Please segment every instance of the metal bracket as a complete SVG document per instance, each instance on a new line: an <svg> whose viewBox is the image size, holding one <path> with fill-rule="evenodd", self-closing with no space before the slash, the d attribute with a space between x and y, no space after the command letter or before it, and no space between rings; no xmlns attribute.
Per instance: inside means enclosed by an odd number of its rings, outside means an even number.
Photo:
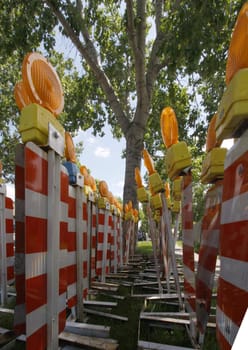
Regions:
<svg viewBox="0 0 248 350"><path fill-rule="evenodd" d="M48 123L48 146L58 154L62 157L64 153L65 142L64 138L51 123Z"/></svg>

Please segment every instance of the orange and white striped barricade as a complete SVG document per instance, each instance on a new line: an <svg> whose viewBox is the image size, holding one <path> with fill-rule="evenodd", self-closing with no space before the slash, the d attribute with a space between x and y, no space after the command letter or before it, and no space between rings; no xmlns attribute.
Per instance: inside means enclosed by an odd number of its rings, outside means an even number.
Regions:
<svg viewBox="0 0 248 350"><path fill-rule="evenodd" d="M182 222L183 244L183 260L184 282L185 305L186 311L190 313L191 318L190 333L193 338L195 337L195 325L193 320L195 315L196 309L196 302L195 304L196 297L195 282L194 249L193 221L192 200L192 175L190 170L186 175L183 176L182 189Z"/></svg>
<svg viewBox="0 0 248 350"><path fill-rule="evenodd" d="M209 315L210 313L212 293L214 285L215 272L217 256L219 252L219 243L220 223L221 207L222 197L223 181L219 179L207 192L205 198L205 208L201 228L202 231L201 236L198 265L196 276L196 307L197 327L199 334L199 343L203 344L205 334Z"/></svg>
<svg viewBox="0 0 248 350"><path fill-rule="evenodd" d="M15 276L16 298L16 302L14 314L14 330L17 335L26 334L26 316L25 297L26 293L25 280L25 187L24 182L25 178L24 161L24 147L21 143L16 147L15 162Z"/></svg>
<svg viewBox="0 0 248 350"><path fill-rule="evenodd" d="M14 217L14 204L12 199L6 196L5 201L5 217L6 239L6 243L7 273L7 283L8 285L13 284L15 280L14 275Z"/></svg>
<svg viewBox="0 0 248 350"><path fill-rule="evenodd" d="M65 237L60 243L61 236L65 235L64 228L64 224L61 225L61 208L66 203L61 203L61 179L60 174L61 170L60 157L54 150L48 150L48 154L30 141L25 146L25 264L25 295L26 317L26 349L47 349L58 348L58 334L64 329L66 318L66 301L67 281L66 256L67 250Z"/></svg>
<svg viewBox="0 0 248 350"><path fill-rule="evenodd" d="M122 221L121 215L118 211L117 216L117 260L118 268L122 268L123 264L123 238Z"/></svg>
<svg viewBox="0 0 248 350"><path fill-rule="evenodd" d="M125 243L124 260L124 264L128 264L130 255L131 237L133 233L132 233L134 230L134 220L132 219L127 220L125 219L126 222L125 223L126 232L125 237Z"/></svg>
<svg viewBox="0 0 248 350"><path fill-rule="evenodd" d="M88 234L90 238L90 255L89 262L90 260L89 277L89 282L90 282L96 278L96 232L97 220L96 216L97 214L95 193L91 192L88 197L88 219L87 224L88 222Z"/></svg>
<svg viewBox="0 0 248 350"><path fill-rule="evenodd" d="M110 243L111 239L109 227L110 205L106 201L104 209L98 207L97 218L97 238L96 261L96 272L97 276L101 278L101 282L105 282L106 276L109 272L110 262Z"/></svg>
<svg viewBox="0 0 248 350"><path fill-rule="evenodd" d="M110 267L110 271L113 273L117 273L117 218L116 216L117 212L115 208L112 208L111 223L111 254Z"/></svg>
<svg viewBox="0 0 248 350"><path fill-rule="evenodd" d="M83 244L82 249L83 249L82 253L83 263L83 299L87 299L86 298L88 294L89 286L89 279L90 259L90 252L89 254L90 246L90 234L87 229L88 213L87 202L87 198L83 192L84 191L80 191L82 194L83 217L82 227L83 229Z"/></svg>
<svg viewBox="0 0 248 350"><path fill-rule="evenodd" d="M221 350L227 350L231 348L245 313L248 306L248 233L247 235L248 227L248 165L247 161L248 153L248 146L247 142L248 134L248 129L243 134L228 152L225 160L222 203L220 235L220 274L217 292L217 308L216 312L217 334L218 343Z"/></svg>
<svg viewBox="0 0 248 350"><path fill-rule="evenodd" d="M7 291L7 286L14 282L14 250L13 213L13 202L11 198L6 197L6 185L2 184L0 186L0 224L1 258L1 304L3 305L7 303L8 296Z"/></svg>

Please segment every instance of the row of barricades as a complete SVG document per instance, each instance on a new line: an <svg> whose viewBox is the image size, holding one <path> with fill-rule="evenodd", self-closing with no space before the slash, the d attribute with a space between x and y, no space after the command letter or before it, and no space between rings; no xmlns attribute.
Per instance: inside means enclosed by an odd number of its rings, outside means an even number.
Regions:
<svg viewBox="0 0 248 350"><path fill-rule="evenodd" d="M84 191L83 180L73 186L69 184L69 176L66 169L61 163L61 159L53 150L45 151L29 141L25 146L19 145L16 155L16 198L15 207L16 221L15 244L16 297L15 320L15 329L17 333L26 334L26 343L27 349L45 349L49 343L52 349L58 344L58 334L64 329L66 318L66 308L71 309L77 319L83 321L83 301L87 296L92 281L97 279L104 282L107 274L115 271L123 264L122 255L122 216L109 207L99 208L93 194L87 196Z"/></svg>
<svg viewBox="0 0 248 350"><path fill-rule="evenodd" d="M211 121L209 126L206 147L207 153L203 162L201 180L203 184L208 184L205 200L205 209L202 221L199 257L197 269L195 265L193 228L191 159L186 144L178 141L177 122L174 111L170 108L164 109L161 115L161 130L164 142L167 149L166 158L166 167L169 178L175 187L180 175L181 187L181 210L183 241L184 303L185 308L191 316L191 322L190 334L192 341L201 346L205 335L210 312L213 291L217 257L219 256L220 268L217 285L216 328L218 344L221 350L230 350L234 343L240 326L248 306L248 244L247 226L248 222L248 174L247 162L248 150L247 138L248 92L247 88L248 70L248 56L245 48L248 43L247 29L248 21L247 17L248 3L244 3L235 25L229 49L226 71L226 80L227 86L219 105L218 111ZM165 214L169 207L173 213L178 210L178 198L174 197L172 203L163 204L163 200L157 205L159 196L163 199L163 186L154 186L154 171L149 163L147 167L149 174L149 183L151 195L150 202L156 212L159 207ZM224 139L235 138L235 142L229 151L220 147ZM137 194L141 202L148 202L147 197L139 180ZM173 236L167 219L166 231L167 239ZM174 254L172 248L167 255L167 259ZM154 214L154 220L158 219Z"/></svg>

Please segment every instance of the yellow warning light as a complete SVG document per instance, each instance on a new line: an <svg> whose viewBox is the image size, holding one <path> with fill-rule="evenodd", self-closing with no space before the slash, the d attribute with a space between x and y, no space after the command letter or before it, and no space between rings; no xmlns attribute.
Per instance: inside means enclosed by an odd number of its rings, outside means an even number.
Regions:
<svg viewBox="0 0 248 350"><path fill-rule="evenodd" d="M237 18L232 35L229 47L226 68L226 84L228 85L237 71L243 68L248 68L248 33L247 29L248 25L248 3L246 2L242 7Z"/></svg>
<svg viewBox="0 0 248 350"><path fill-rule="evenodd" d="M32 103L36 103L42 106L47 109L57 117L62 111L64 106L64 99L62 87L60 80L55 70L51 64L41 54L34 52L27 54L23 60L22 69L22 74L24 89Z"/></svg>
<svg viewBox="0 0 248 350"><path fill-rule="evenodd" d="M67 161L72 161L70 162L76 163L76 156L74 144L73 140L70 133L69 132L65 132L65 157Z"/></svg>
<svg viewBox="0 0 248 350"><path fill-rule="evenodd" d="M166 107L162 110L160 118L160 124L163 141L167 149L168 148L178 142L178 125L176 115L174 111L171 107Z"/></svg>

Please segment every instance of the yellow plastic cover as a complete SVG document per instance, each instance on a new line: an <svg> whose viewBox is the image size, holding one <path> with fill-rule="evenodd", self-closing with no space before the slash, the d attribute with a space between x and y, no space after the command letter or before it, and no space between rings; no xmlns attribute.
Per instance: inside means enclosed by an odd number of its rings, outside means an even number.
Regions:
<svg viewBox="0 0 248 350"><path fill-rule="evenodd" d="M46 109L42 107L37 104L29 104L21 110L21 114L20 118L19 129L23 143L31 141L38 145L47 145L48 141L48 131L49 123L51 123L62 136L64 139L64 133L65 133L64 129L57 119Z"/></svg>
<svg viewBox="0 0 248 350"><path fill-rule="evenodd" d="M24 58L22 66L22 72L23 84L31 102L36 103L42 106L50 111L57 117L62 111L64 106L64 99L62 87L60 80L55 70L51 64L39 53L34 52L32 53L28 53Z"/></svg>
<svg viewBox="0 0 248 350"><path fill-rule="evenodd" d="M151 190L152 194L154 194L163 190L164 190L164 185L160 176L157 172L156 172L149 176L149 183Z"/></svg>
<svg viewBox="0 0 248 350"><path fill-rule="evenodd" d="M227 61L226 68L226 84L228 85L238 70L244 68L248 68L248 29L247 31L248 25L248 3L246 2L242 7L237 18L232 35L229 48Z"/></svg>
<svg viewBox="0 0 248 350"><path fill-rule="evenodd" d="M224 165L227 149L225 148L214 148L209 152L208 152L205 159L204 159L202 164L201 181L204 184L212 183L224 177Z"/></svg>
<svg viewBox="0 0 248 350"><path fill-rule="evenodd" d="M166 165L167 171L169 178L173 180L177 177L181 175L182 172L186 169L191 167L191 157L187 146L185 142L181 141L176 144L172 145L171 147L167 149L166 160Z"/></svg>
<svg viewBox="0 0 248 350"><path fill-rule="evenodd" d="M239 133L242 132L242 124L247 122L248 116L248 83L247 85L248 77L248 67L237 72L226 89L219 104L216 122L216 138L219 143L226 139L240 136Z"/></svg>
<svg viewBox="0 0 248 350"><path fill-rule="evenodd" d="M174 111L171 107L165 107L162 111L160 119L160 123L162 136L163 140L164 143L167 148L171 147L172 145L178 142L178 125L176 115Z"/></svg>

